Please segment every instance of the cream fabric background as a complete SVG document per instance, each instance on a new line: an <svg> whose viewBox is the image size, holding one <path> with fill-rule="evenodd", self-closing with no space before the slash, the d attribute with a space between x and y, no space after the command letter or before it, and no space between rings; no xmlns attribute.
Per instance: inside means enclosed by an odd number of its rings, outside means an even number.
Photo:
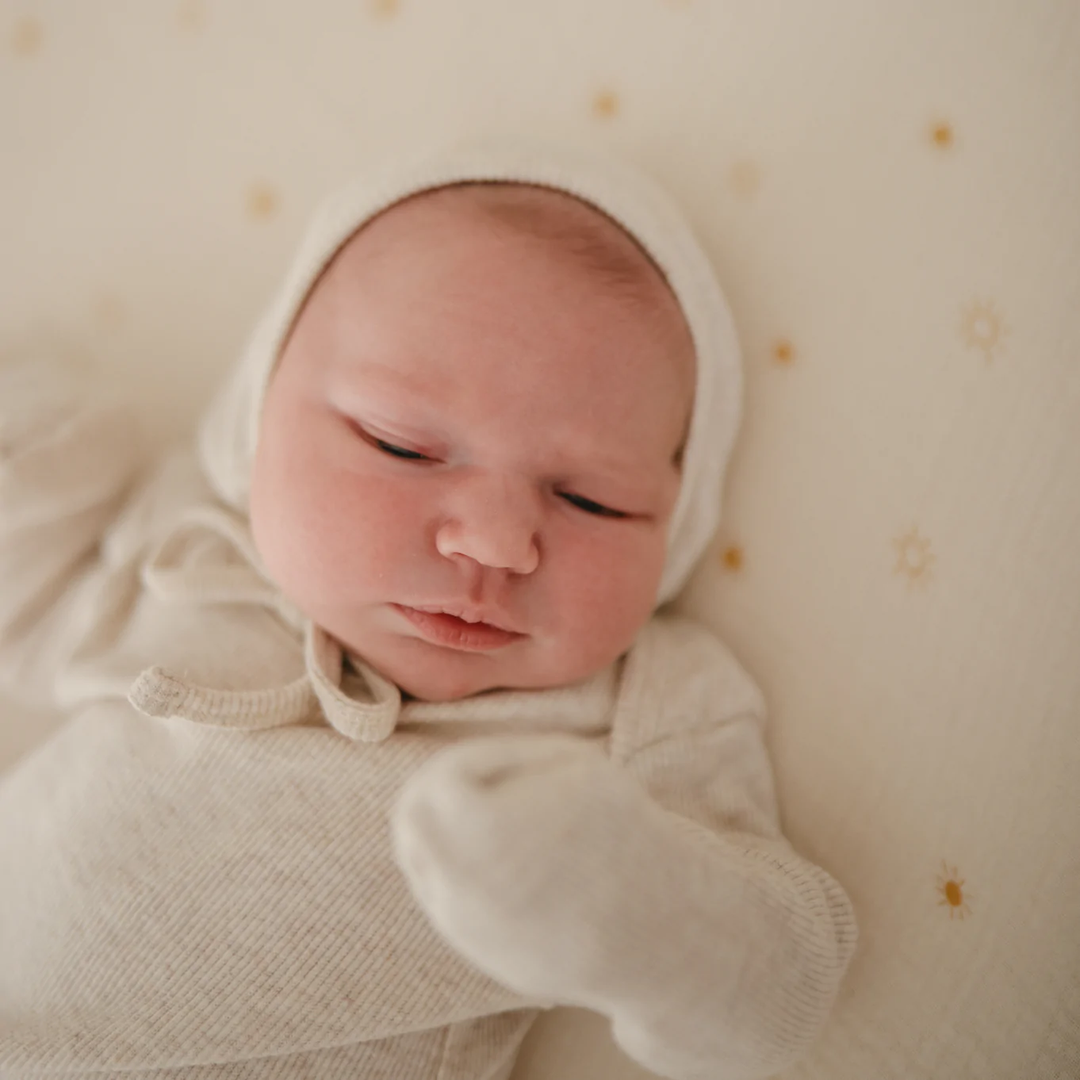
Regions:
<svg viewBox="0 0 1080 1080"><path fill-rule="evenodd" d="M559 0L67 1L0 0L0 350L46 341L135 384L164 440L185 431L242 345L317 200L382 152L461 135L523 132L611 149L642 165L680 201L710 250L733 307L746 355L747 413L730 481L726 525L686 604L718 628L767 693L785 825L795 845L847 885L861 919L862 944L833 1022L799 1080L935 1077L1064 1080L1080 1076L1080 182L1080 8L1074 0ZM531 1035L515 1080L643 1077L612 1048L601 1019L560 1009ZM9 762L53 723L4 712L0 750Z"/></svg>

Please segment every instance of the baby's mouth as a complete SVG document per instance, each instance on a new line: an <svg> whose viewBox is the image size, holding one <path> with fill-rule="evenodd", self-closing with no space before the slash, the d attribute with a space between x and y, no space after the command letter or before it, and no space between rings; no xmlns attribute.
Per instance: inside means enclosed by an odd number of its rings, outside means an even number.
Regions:
<svg viewBox="0 0 1080 1080"><path fill-rule="evenodd" d="M397 610L430 642L447 647L465 651L487 651L504 647L527 636L520 633L481 621L470 621L440 609L426 609L394 604L390 605Z"/></svg>
<svg viewBox="0 0 1080 1080"><path fill-rule="evenodd" d="M496 613L487 611L477 608L468 608L461 605L448 606L417 606L413 605L412 610L429 614L446 616L466 625L485 626L511 633L519 633L511 624L510 620Z"/></svg>

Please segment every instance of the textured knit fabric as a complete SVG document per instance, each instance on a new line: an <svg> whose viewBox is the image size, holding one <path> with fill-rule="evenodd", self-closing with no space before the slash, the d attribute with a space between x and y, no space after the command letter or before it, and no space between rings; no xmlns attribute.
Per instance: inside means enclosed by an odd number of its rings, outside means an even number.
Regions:
<svg viewBox="0 0 1080 1080"><path fill-rule="evenodd" d="M0 366L0 674L6 687L32 700L59 702L71 720L0 784L0 1076L80 1075L471 1080L504 1076L537 1009L560 1003L585 1005L610 1017L619 1044L651 1070L687 1080L769 1076L803 1053L823 1025L856 942L851 906L837 882L798 856L780 834L758 690L719 641L691 620L656 613L618 663L573 686L539 692L502 690L451 703L404 701L393 685L295 612L261 569L243 508L261 392L283 331L323 263L374 204L347 200L349 213L315 228L288 284L205 426L199 452L184 448L144 475L136 417L70 372L39 360ZM737 409L720 389L738 359L709 334L709 277L673 246L661 261L687 310L698 348L698 400L662 595L677 587L709 538ZM662 238L665 216L628 194L622 219ZM605 206L604 183L589 193Z"/></svg>
<svg viewBox="0 0 1080 1080"><path fill-rule="evenodd" d="M286 337L313 283L342 244L367 220L410 195L449 184L467 181L531 183L569 193L600 209L632 235L659 266L677 297L691 332L696 359L695 395L689 433L682 461L682 483L669 528L667 556L656 602L662 604L675 597L715 532L719 520L722 483L741 413L742 379L738 346L729 309L707 258L677 208L648 178L612 159L542 144L499 140L388 163L327 200L310 225L278 294L253 334L241 363L218 397L202 426L200 444L203 465L219 497L240 511L246 510L251 468L264 390Z"/></svg>

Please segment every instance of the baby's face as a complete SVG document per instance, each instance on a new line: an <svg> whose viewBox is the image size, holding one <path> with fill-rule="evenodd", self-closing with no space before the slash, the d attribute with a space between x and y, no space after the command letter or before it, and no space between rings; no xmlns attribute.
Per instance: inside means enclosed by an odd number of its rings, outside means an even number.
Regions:
<svg viewBox="0 0 1080 1080"><path fill-rule="evenodd" d="M251 518L256 544L272 576L291 601L346 648L418 699L451 700L494 688L539 688L574 683L607 666L627 649L653 609L664 560L667 525L680 486L676 455L685 434L693 388L693 354L682 314L657 273L636 251L654 293L647 302L628 297L566 250L489 219L462 200L437 196L408 200L377 218L349 241L313 290L291 333L267 392L253 471ZM607 223L619 243L631 243Z"/></svg>

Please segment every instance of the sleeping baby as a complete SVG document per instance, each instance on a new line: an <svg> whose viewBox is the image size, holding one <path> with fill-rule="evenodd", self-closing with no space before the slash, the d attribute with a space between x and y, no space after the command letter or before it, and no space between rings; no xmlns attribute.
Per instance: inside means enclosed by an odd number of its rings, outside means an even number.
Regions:
<svg viewBox="0 0 1080 1080"><path fill-rule="evenodd" d="M646 1068L675 1080L767 1078L802 1056L822 1028L856 944L855 920L843 889L783 839L763 731L763 698L730 653L707 629L667 608L713 539L739 412L740 366L729 313L705 256L667 197L625 166L567 150L512 144L468 148L394 164L329 201L312 224L283 285L191 444L147 466L136 412L80 374L40 358L0 364L0 674L9 693L65 711L67 722L0 782L0 1077L78 1076L216 1080L501 1080L540 1009L573 1004L605 1014L619 1045Z"/></svg>

